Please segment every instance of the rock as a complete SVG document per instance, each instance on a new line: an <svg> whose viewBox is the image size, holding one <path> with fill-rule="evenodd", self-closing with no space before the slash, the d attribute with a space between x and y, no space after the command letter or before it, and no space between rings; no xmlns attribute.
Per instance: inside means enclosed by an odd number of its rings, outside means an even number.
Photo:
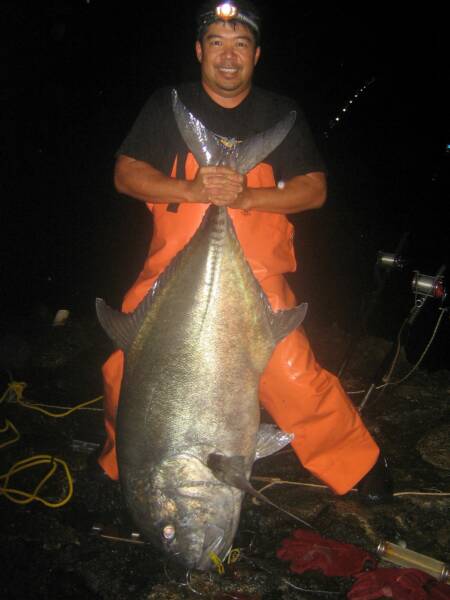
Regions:
<svg viewBox="0 0 450 600"><path fill-rule="evenodd" d="M420 439L416 447L423 460L439 468L443 469L450 470L450 422L439 427L433 429Z"/></svg>

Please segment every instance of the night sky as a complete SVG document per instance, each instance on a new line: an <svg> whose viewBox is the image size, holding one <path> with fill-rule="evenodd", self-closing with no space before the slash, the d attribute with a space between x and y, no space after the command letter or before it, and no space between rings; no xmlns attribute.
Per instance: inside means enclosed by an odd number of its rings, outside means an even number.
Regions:
<svg viewBox="0 0 450 600"><path fill-rule="evenodd" d="M1 249L3 316L20 312L27 314L42 303L52 311L63 306L79 312L93 312L94 297L102 296L115 306L139 272L149 240L152 222L143 205L115 193L112 183L114 154L148 95L158 87L194 79L199 75L193 52L195 2L160 3L65 0L30 2L3 0L0 7L1 49L1 196L2 224ZM443 11L426 14L414 8L392 15L392 3L361 3L355 12L335 2L330 8L320 3L259 1L263 15L262 57L256 73L256 84L296 98L305 111L328 166L329 194L328 204L319 211L294 216L300 272L290 280L298 296L309 301L312 319L352 329L361 299L373 287L373 270L378 250L393 253L404 233L410 232L403 255L409 261L403 272L393 273L372 322L375 333L392 338L413 303L410 285L413 269L432 276L443 263L449 264L447 208L449 187L448 118L448 48ZM429 366L448 366L450 326L447 318L430 353ZM438 313L434 300L413 332L411 346L419 351L426 343Z"/></svg>

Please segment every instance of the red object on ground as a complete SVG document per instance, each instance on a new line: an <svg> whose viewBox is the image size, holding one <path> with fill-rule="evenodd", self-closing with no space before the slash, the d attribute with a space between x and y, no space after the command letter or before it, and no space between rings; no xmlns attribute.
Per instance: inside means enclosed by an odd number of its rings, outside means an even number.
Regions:
<svg viewBox="0 0 450 600"><path fill-rule="evenodd" d="M425 586L428 591L428 598L431 600L450 600L450 586L444 583L440 582L436 583L431 582Z"/></svg>
<svg viewBox="0 0 450 600"><path fill-rule="evenodd" d="M450 598L450 587L437 581L429 575L417 569L395 568L382 568L374 571L361 573L356 576L356 581L346 597L350 600L374 600L385 597L397 600L446 600Z"/></svg>
<svg viewBox="0 0 450 600"><path fill-rule="evenodd" d="M283 540L282 547L276 552L279 559L291 561L290 570L297 573L302 573L309 570L319 570L329 576L350 576L359 573L368 567L374 568L377 563L377 559L367 552L353 545L325 538L314 532L298 529L293 532L292 537Z"/></svg>

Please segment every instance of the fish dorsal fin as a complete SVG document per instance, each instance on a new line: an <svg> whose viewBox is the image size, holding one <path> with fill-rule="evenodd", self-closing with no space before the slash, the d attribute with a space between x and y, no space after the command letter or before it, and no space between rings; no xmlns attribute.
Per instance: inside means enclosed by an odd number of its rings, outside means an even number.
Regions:
<svg viewBox="0 0 450 600"><path fill-rule="evenodd" d="M223 138L208 130L205 125L190 112L179 99L177 91L172 89L172 108L178 128L183 139L200 166L214 166L223 165L228 166L243 174L248 172L267 157L284 139L292 128L296 118L296 112L292 111L272 128L255 135L242 142L233 139Z"/></svg>
<svg viewBox="0 0 450 600"><path fill-rule="evenodd" d="M96 311L99 322L107 334L117 347L127 352L134 340L142 324L147 307L147 302L151 300L151 296L149 293L144 300L133 313L123 313L113 309L107 305L103 299L96 298Z"/></svg>
<svg viewBox="0 0 450 600"><path fill-rule="evenodd" d="M261 424L257 436L255 460L271 455L289 444L294 438L294 434L289 434L281 430L273 424Z"/></svg>
<svg viewBox="0 0 450 600"><path fill-rule="evenodd" d="M275 343L279 342L283 339L290 333L300 326L304 319L305 318L308 307L307 303L302 303L294 308L285 310L281 310L273 312L269 304L268 315L269 321Z"/></svg>
<svg viewBox="0 0 450 600"><path fill-rule="evenodd" d="M159 293L165 286L175 272L185 256L189 251L190 244L188 244L178 252L169 264L159 276L135 310L131 313L125 313L113 309L107 305L103 299L96 298L96 311L99 322L107 334L117 347L125 351L129 350L138 333L151 306L157 297ZM196 236L201 235L201 231L205 226L207 218L207 214L218 207L211 205L207 210L200 226L191 240Z"/></svg>
<svg viewBox="0 0 450 600"><path fill-rule="evenodd" d="M294 519L313 529L311 525L292 513L274 503L268 498L253 487L245 476L244 471L244 457L240 456L235 456L229 457L219 454L213 453L208 456L207 464L212 471L216 478L226 484L237 488L244 492L248 493L261 501L266 503Z"/></svg>

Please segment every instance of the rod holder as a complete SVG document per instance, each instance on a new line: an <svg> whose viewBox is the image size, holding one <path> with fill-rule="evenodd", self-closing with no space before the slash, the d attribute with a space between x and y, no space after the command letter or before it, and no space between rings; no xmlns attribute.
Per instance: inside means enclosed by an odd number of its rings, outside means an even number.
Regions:
<svg viewBox="0 0 450 600"><path fill-rule="evenodd" d="M450 583L450 578L449 565L443 562L392 543L388 541L381 541L377 548L377 553L379 557L398 566L410 568L416 568L429 574L439 581L446 583Z"/></svg>

